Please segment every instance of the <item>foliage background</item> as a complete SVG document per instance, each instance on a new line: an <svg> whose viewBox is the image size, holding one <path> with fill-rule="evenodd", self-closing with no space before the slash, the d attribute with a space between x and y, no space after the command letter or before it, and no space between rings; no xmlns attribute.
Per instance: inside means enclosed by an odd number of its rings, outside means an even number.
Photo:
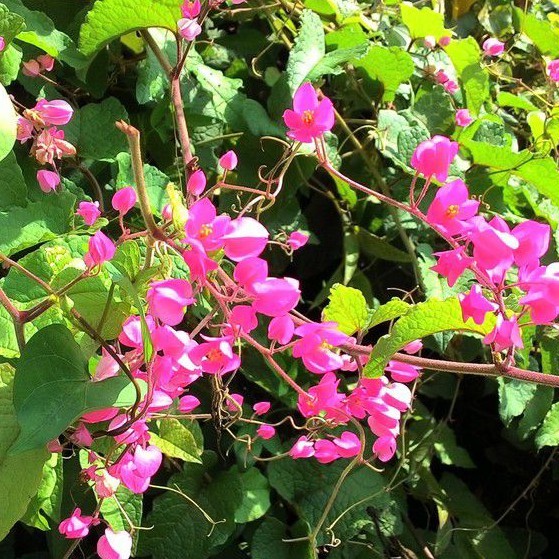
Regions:
<svg viewBox="0 0 559 559"><path fill-rule="evenodd" d="M352 0L251 1L241 9L218 12L206 25L202 38L191 51L181 83L194 148L203 169L214 169L219 155L233 146L240 158L237 181L256 188L259 168L277 161L285 131L280 116L303 80L312 80L333 100L339 114L335 133L328 136L330 156L350 177L404 199L410 181L409 159L418 142L438 133L455 137L463 147L456 171L489 208L514 223L526 217L545 220L556 230L559 219L559 176L555 160L559 138L557 95L546 80L543 57L559 58L559 6L553 2L460 1L437 4L359 3ZM559 408L551 389L506 381L425 373L406 424L398 459L387 465L382 475L364 469L353 472L341 489L327 524L342 515L333 530L341 545L331 548L328 534L321 534L319 556L348 559L371 557L422 557L425 541L439 558L500 558L555 557L558 544L557 465L554 459L559 436ZM64 132L78 148L78 159L66 166L63 192L45 198L35 184L33 163L21 145L0 164L0 248L54 283L70 276L72 259L83 253L83 236L70 234L76 200L96 196L78 166L85 166L98 180L105 195L133 179L125 138L112 124L125 117L141 129L152 205L160 212L169 180L181 183L167 79L135 30L141 27L173 27L178 16L178 4L171 0L72 2L65 0L4 0L0 6L0 32L10 43L0 58L0 80L19 101L30 107L36 96L67 97L81 108ZM216 519L227 518L210 533L205 517L177 494L154 490L144 500L122 494L127 512L136 523L155 528L139 533L137 553L157 559L243 558L274 559L314 557L305 544L284 544L281 539L303 535L316 523L343 467L296 461L255 463L242 446L225 437L219 441L211 424L174 423L158 434L172 457L154 483L182 489ZM429 269L440 243L421 223L353 192L316 169L313 157L297 157L279 201L262 218L271 232L309 230L313 240L290 260L277 252L269 254L272 272L301 278L309 316L318 319L333 284L340 283L359 289L372 309L403 293L410 301L447 297L455 292ZM43 478L27 463L25 470L40 486L25 515L0 544L1 558L62 557L66 543L50 529L78 503L86 510L94 497L76 482L80 457L62 461L54 455L45 465ZM269 375L257 355L248 354L234 387L254 400L270 397L286 411L294 406L293 396ZM427 353L466 361L483 360L484 347L474 337L444 333L427 338ZM534 328L522 357L524 368L557 374L558 338ZM100 277L69 297L90 317L101 314L110 278ZM19 64L45 51L58 59L52 78L66 89L21 74ZM39 297L13 269L0 280L10 297L27 306ZM18 354L14 335L0 307L0 355L6 364ZM507 41L507 54L499 61L484 61L479 45L489 34ZM441 67L459 80L461 90L451 98L432 76ZM10 369L0 363L1 410L10 416ZM456 40L445 50L423 48L424 35L447 36L452 28ZM123 297L105 335L114 337L132 304ZM478 119L465 130L455 127L454 112L464 106ZM168 32L161 28L152 32L171 60L176 56ZM0 448L0 480L17 475ZM278 441L255 444L255 455L279 452ZM47 323L67 320L54 308L42 324L32 324L29 333ZM234 194L219 197L223 210L241 204ZM385 321L368 332L369 342L388 332ZM114 526L125 526L121 513L114 509ZM210 401L209 387L200 386L201 398Z"/></svg>

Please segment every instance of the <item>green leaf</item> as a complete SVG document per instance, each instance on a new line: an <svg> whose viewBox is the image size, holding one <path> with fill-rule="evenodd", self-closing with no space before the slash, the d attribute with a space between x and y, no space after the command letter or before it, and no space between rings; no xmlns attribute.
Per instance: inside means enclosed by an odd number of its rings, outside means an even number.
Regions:
<svg viewBox="0 0 559 559"><path fill-rule="evenodd" d="M251 550L251 559L292 559L296 557L298 559L314 559L315 555L313 550L308 542L290 542L284 541L302 536L298 534L289 533L287 526L275 518L271 517L267 517L260 525L255 532L252 541Z"/></svg>
<svg viewBox="0 0 559 559"><path fill-rule="evenodd" d="M27 343L18 362L16 378L14 385L14 404L20 429L19 437L10 450L10 454L18 454L28 450L42 448L49 441L58 436L69 426L84 413L109 407L127 407L135 402L135 389L127 378L121 375L99 382L92 382L88 373L87 362L69 330L63 325L53 324L38 331Z"/></svg>
<svg viewBox="0 0 559 559"><path fill-rule="evenodd" d="M202 463L200 458L203 452L203 445L199 445L191 429L182 422L176 419L166 419L161 420L158 434L152 433L152 442L166 455L172 458L177 458L187 462Z"/></svg>
<svg viewBox="0 0 559 559"><path fill-rule="evenodd" d="M521 416L524 412L528 403L533 397L537 388L536 384L514 380L507 380L500 378L498 379L499 389L499 413L505 426L509 426L512 420L517 417Z"/></svg>
<svg viewBox="0 0 559 559"><path fill-rule="evenodd" d="M115 123L120 120L128 120L128 113L122 104L115 97L110 97L99 103L91 103L76 111L71 121L65 128L67 139L76 146L78 155L84 158L99 160L113 161L119 153L127 151L128 145L125 135L116 128Z"/></svg>
<svg viewBox="0 0 559 559"><path fill-rule="evenodd" d="M177 28L176 23L181 17L180 4L173 0L142 0L140 4L134 0L97 0L88 14L85 22L80 29L80 48L87 57L94 54L109 42L123 35L135 30L153 27L161 27L176 32Z"/></svg>
<svg viewBox="0 0 559 559"><path fill-rule="evenodd" d="M264 516L270 507L270 487L267 479L257 468L253 467L240 475L243 493L243 498L241 503L235 512L235 523L242 524L251 522Z"/></svg>
<svg viewBox="0 0 559 559"><path fill-rule="evenodd" d="M411 260L409 254L395 247L386 240L360 227L358 233L359 245L363 253L370 257L383 259L384 260L403 263L409 263Z"/></svg>
<svg viewBox="0 0 559 559"><path fill-rule="evenodd" d="M522 440L526 439L541 423L550 409L554 398L554 391L552 387L538 385L534 395L527 404L523 414L518 423L518 434Z"/></svg>
<svg viewBox="0 0 559 559"><path fill-rule="evenodd" d="M0 356L7 358L13 358L19 356L19 349L15 332L14 325L12 318L4 307L0 304Z"/></svg>
<svg viewBox="0 0 559 559"><path fill-rule="evenodd" d="M456 466L466 468L476 468L474 463L466 450L457 444L454 432L446 423L442 423L437 428L437 435L434 444L434 448L437 455L443 464Z"/></svg>
<svg viewBox="0 0 559 559"><path fill-rule="evenodd" d="M519 8L514 8L513 14L515 22L516 29L525 34L534 44L543 55L547 55L553 58L559 57L559 32L553 27L549 21L537 18L534 14L525 14L523 10Z"/></svg>
<svg viewBox="0 0 559 559"><path fill-rule="evenodd" d="M48 519L54 522L60 522L60 511L62 502L63 480L63 462L62 455L58 453L53 453L43 466L42 480L37 492L29 504L27 511L22 520L27 525L46 531L52 529Z"/></svg>
<svg viewBox="0 0 559 559"><path fill-rule="evenodd" d="M2 506L0 513L0 541L4 539L14 524L24 515L31 500L36 493L40 485L43 473L43 465L50 454L45 449L33 450L14 456L8 455L8 451L20 432L12 399L14 372L13 368L6 364L0 364L0 426L0 499Z"/></svg>
<svg viewBox="0 0 559 559"><path fill-rule="evenodd" d="M8 210L11 206L19 206L24 207L27 203L27 188L20 168L16 160L15 156L12 151L0 163L0 182L3 186L0 190L0 210L4 209Z"/></svg>
<svg viewBox="0 0 559 559"><path fill-rule="evenodd" d="M535 443L537 448L540 449L545 446L557 446L559 443L559 402L555 402L545 417L542 425L536 434Z"/></svg>
<svg viewBox="0 0 559 559"><path fill-rule="evenodd" d="M538 107L523 97L507 92L501 92L497 94L496 102L502 107L509 107L526 110L527 111L534 111L538 110Z"/></svg>
<svg viewBox="0 0 559 559"><path fill-rule="evenodd" d="M494 327L495 319L494 315L488 315L483 325L476 325L471 318L467 322L463 322L461 307L457 298L453 297L445 300L431 299L413 306L397 321L390 333L380 338L371 353L369 361L364 370L364 375L369 378L379 377L383 374L384 368L394 354L410 342L439 332L450 331L476 333L480 335L487 335Z"/></svg>
<svg viewBox="0 0 559 559"><path fill-rule="evenodd" d="M408 28L412 39L423 38L429 35L433 36L438 40L444 36L450 36L451 32L444 27L444 15L436 12L431 9L426 7L419 9L411 5L411 3L404 2L400 4L402 21Z"/></svg>
<svg viewBox="0 0 559 559"><path fill-rule="evenodd" d="M13 40L25 26L25 22L24 18L17 14L10 12L8 8L4 4L0 4L0 36L3 37L5 46L12 42ZM1 57L6 53L2 53Z"/></svg>
<svg viewBox="0 0 559 559"><path fill-rule="evenodd" d="M0 56L0 84L7 86L13 82L17 78L23 56L20 48L10 44L6 48Z"/></svg>
<svg viewBox="0 0 559 559"><path fill-rule="evenodd" d="M2 161L9 153L11 151L16 139L17 131L17 116L10 99L3 85L0 85L0 161Z"/></svg>
<svg viewBox="0 0 559 559"><path fill-rule="evenodd" d="M368 320L368 308L365 298L361 292L357 289L337 283L331 287L329 298L329 302L323 311L323 320L337 322L339 330L349 335L366 330Z"/></svg>
<svg viewBox="0 0 559 559"><path fill-rule="evenodd" d="M282 460L270 463L268 467L268 478L272 487L287 501L291 504L301 519L314 527L322 514L343 469L347 465L347 461L339 461L326 465L322 465L315 461L307 460ZM366 509L372 507L378 511L386 508L391 499L385 490L382 476L378 473L361 467L352 471L346 478L329 513L324 527L338 518L335 531L337 537L343 540L350 538L366 526L374 527L372 518L366 513ZM319 545L326 540L319 537Z"/></svg>
<svg viewBox="0 0 559 559"><path fill-rule="evenodd" d="M155 559L207 559L212 549L226 541L235 529L234 516L243 499L241 478L235 471L224 472L211 470L216 459L212 453L205 453L203 464L186 464L182 472L171 477L168 482L169 487L183 492L190 500L171 492L166 492L154 499L152 511L148 514L145 524L154 528L142 533L139 544L139 556L150 555ZM210 516L214 522L220 522L213 526L200 509Z"/></svg>
<svg viewBox="0 0 559 559"><path fill-rule="evenodd" d="M414 65L413 60L409 54L398 47L392 47L388 48L376 45L373 45L364 57L354 63L355 68L363 75L368 82L379 82L382 86L382 101L394 101L397 88L411 77L414 71Z"/></svg>
<svg viewBox="0 0 559 559"><path fill-rule="evenodd" d="M481 51L479 45L473 37L468 37L467 39L453 40L445 49L453 64L460 79L465 94L467 107L475 115L477 115L484 103L490 96L488 72L480 65L481 57Z"/></svg>
<svg viewBox="0 0 559 559"><path fill-rule="evenodd" d="M409 310L410 304L398 298L393 298L386 303L381 305L372 312L368 320L367 328L369 329L379 324L398 318Z"/></svg>

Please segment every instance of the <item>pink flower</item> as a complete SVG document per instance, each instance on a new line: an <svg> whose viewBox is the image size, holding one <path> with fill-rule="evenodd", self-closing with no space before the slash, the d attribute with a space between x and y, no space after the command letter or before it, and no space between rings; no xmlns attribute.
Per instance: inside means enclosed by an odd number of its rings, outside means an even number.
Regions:
<svg viewBox="0 0 559 559"><path fill-rule="evenodd" d="M49 101L45 99L40 99L32 110L38 114L40 118L46 126L54 125L58 126L67 124L71 120L73 113L72 107L65 100L57 100Z"/></svg>
<svg viewBox="0 0 559 559"><path fill-rule="evenodd" d="M494 38L489 38L484 41L482 47L485 55L491 57L500 56L504 51L505 44L502 42Z"/></svg>
<svg viewBox="0 0 559 559"><path fill-rule="evenodd" d="M238 163L238 159L236 153L232 150L228 150L225 154L221 156L219 160L219 164L221 168L227 171L231 171L236 168Z"/></svg>
<svg viewBox="0 0 559 559"><path fill-rule="evenodd" d="M153 317L157 318L167 325L174 326L180 323L183 319L186 307L196 301L192 296L192 288L189 282L184 279L171 279L152 282L146 296L149 307L150 313Z"/></svg>
<svg viewBox="0 0 559 559"><path fill-rule="evenodd" d="M83 423L80 422L73 433L71 437L71 441L75 444L82 447L89 447L93 443L93 439L90 434L88 430Z"/></svg>
<svg viewBox="0 0 559 559"><path fill-rule="evenodd" d="M0 36L0 52L1 52L5 49L6 45L6 42L3 36Z"/></svg>
<svg viewBox="0 0 559 559"><path fill-rule="evenodd" d="M559 313L559 263L556 262L546 266L539 267L529 272L526 271L520 275L523 286L529 292L520 301L520 303L528 306L533 321L537 324L545 324L554 320Z"/></svg>
<svg viewBox="0 0 559 559"><path fill-rule="evenodd" d="M53 57L48 54L44 54L37 57L37 61L41 67L42 71L46 71L48 72L52 70L54 66L55 60Z"/></svg>
<svg viewBox="0 0 559 559"><path fill-rule="evenodd" d="M292 338L295 330L295 326L293 321L289 315L282 316L278 316L272 319L268 327L268 335L269 339L277 342L283 345L288 344Z"/></svg>
<svg viewBox="0 0 559 559"><path fill-rule="evenodd" d="M447 137L436 135L432 139L421 142L415 150L411 160L411 166L427 178L435 177L438 181L443 182L447 179L450 165L458 152L458 143L450 141Z"/></svg>
<svg viewBox="0 0 559 559"><path fill-rule="evenodd" d="M114 243L101 231L97 231L92 237L90 237L88 246L89 250L84 256L84 261L89 268L92 268L96 266L100 266L105 262L110 260L114 257L116 250Z"/></svg>
<svg viewBox="0 0 559 559"><path fill-rule="evenodd" d="M69 539L73 539L82 538L88 535L89 529L93 522L93 516L81 516L81 508L76 508L70 517L60 522L58 529L60 533Z"/></svg>
<svg viewBox="0 0 559 559"><path fill-rule="evenodd" d="M193 19L197 18L200 13L201 9L201 5L200 0L196 0L192 1L188 0L185 0L181 6L181 12L184 18Z"/></svg>
<svg viewBox="0 0 559 559"><path fill-rule="evenodd" d="M412 396L411 390L404 384L398 382L394 382L384 387L381 394L383 402L401 412L405 411L410 407Z"/></svg>
<svg viewBox="0 0 559 559"><path fill-rule="evenodd" d="M186 395L180 398L178 408L181 413L189 414L193 410L200 405L200 400L192 395Z"/></svg>
<svg viewBox="0 0 559 559"><path fill-rule="evenodd" d="M91 226L95 223L101 214L99 207L99 202L94 202L80 201L76 214L82 217L86 225Z"/></svg>
<svg viewBox="0 0 559 559"><path fill-rule="evenodd" d="M253 304L254 311L271 317L282 316L294 309L298 302L300 297L299 282L292 278L273 278L269 277L262 281L254 282L251 286L251 291L255 297Z"/></svg>
<svg viewBox="0 0 559 559"><path fill-rule="evenodd" d="M460 109L456 111L455 118L456 124L461 127L465 127L469 125L473 120L468 109Z"/></svg>
<svg viewBox="0 0 559 559"><path fill-rule="evenodd" d="M385 462L389 461L394 455L396 451L396 439L389 435L380 437L373 443L373 451L378 457L380 461Z"/></svg>
<svg viewBox="0 0 559 559"><path fill-rule="evenodd" d="M436 40L434 36L430 35L429 35L424 38L424 39L423 43L425 48L431 49L435 48L436 44Z"/></svg>
<svg viewBox="0 0 559 559"><path fill-rule="evenodd" d="M165 204L163 208L162 209L161 214L164 220L168 221L172 221L173 215L172 206L169 204Z"/></svg>
<svg viewBox="0 0 559 559"><path fill-rule="evenodd" d="M391 373L391 376L394 381L406 383L414 380L420 375L421 369L413 365L396 361L389 361L388 365L386 366L385 370Z"/></svg>
<svg viewBox="0 0 559 559"><path fill-rule="evenodd" d="M484 337L483 342L487 344L493 344L496 351L502 351L514 346L518 348L523 348L523 343L519 327L517 321L517 315L509 319L505 319L500 313L497 318L497 322L494 330Z"/></svg>
<svg viewBox="0 0 559 559"><path fill-rule="evenodd" d="M402 350L407 353L409 354L413 354L417 353L423 348L423 344L421 340L413 340L415 341L410 342L403 347Z"/></svg>
<svg viewBox="0 0 559 559"><path fill-rule="evenodd" d="M177 22L179 33L185 40L189 41L193 41L197 36L201 34L202 28L195 19L183 18Z"/></svg>
<svg viewBox="0 0 559 559"><path fill-rule="evenodd" d="M288 128L287 137L303 143L312 143L314 139L319 137L333 128L335 120L334 108L331 101L326 97L319 101L315 90L311 84L307 82L300 86L295 93L293 103L293 110L288 109L284 112L283 117L285 123Z"/></svg>
<svg viewBox="0 0 559 559"><path fill-rule="evenodd" d="M262 402L258 402L253 405L253 409L256 415L263 415L267 413L270 409L271 407L271 403L267 401L260 401Z"/></svg>
<svg viewBox="0 0 559 559"><path fill-rule="evenodd" d="M325 464L333 462L339 458L338 450L335 444L328 440L324 439L320 439L315 442L314 447L314 456L320 463Z"/></svg>
<svg viewBox="0 0 559 559"><path fill-rule="evenodd" d="M302 359L305 366L308 370L314 373L321 374L341 368L344 363L340 355L332 351L332 349L346 342L349 338L348 336L337 329L337 324L333 322L326 322L324 323L309 323L298 327L294 332L302 338L297 340L293 347L293 356Z"/></svg>
<svg viewBox="0 0 559 559"><path fill-rule="evenodd" d="M547 67L547 71L551 80L554 82L559 83L559 59L556 59L549 62L548 61Z"/></svg>
<svg viewBox="0 0 559 559"><path fill-rule="evenodd" d="M440 84L444 84L449 81L450 77L448 75L444 70L440 69L436 72L435 77L435 81Z"/></svg>
<svg viewBox="0 0 559 559"><path fill-rule="evenodd" d="M137 446L134 452L133 460L138 474L143 477L151 477L158 471L162 461L162 454L159 448L153 445L149 445L145 449L141 446Z"/></svg>
<svg viewBox="0 0 559 559"><path fill-rule="evenodd" d="M64 156L74 156L76 153L76 148L71 144L64 140L64 130L58 130L55 126L42 131L36 138L31 151L39 163L45 165L47 164L54 165L54 159L60 159Z"/></svg>
<svg viewBox="0 0 559 559"><path fill-rule="evenodd" d="M453 80L449 80L443 84L444 89L451 95L454 95L459 89L459 85Z"/></svg>
<svg viewBox="0 0 559 559"><path fill-rule="evenodd" d="M269 234L266 228L260 223L254 219L249 217L240 217L230 222L225 235L223 235L225 254L234 261L240 261L250 257L256 257L260 255L265 248L269 238Z"/></svg>
<svg viewBox="0 0 559 559"><path fill-rule="evenodd" d="M95 491L99 497L108 498L114 496L120 484L120 480L110 474L106 470L102 470L101 474L97 474L95 478Z"/></svg>
<svg viewBox="0 0 559 559"><path fill-rule="evenodd" d="M434 256L438 257L438 261L436 265L430 268L442 276L447 278L448 285L451 287L455 284L459 276L474 262L473 258L467 255L463 246L461 246L455 249L441 252L433 253Z"/></svg>
<svg viewBox="0 0 559 559"><path fill-rule="evenodd" d="M334 373L330 372L323 376L318 384L309 388L308 395L300 395L298 399L298 409L304 417L310 417L316 415L323 415L327 418L336 421L347 422L348 416L345 410L344 402L346 399L346 395L337 391L340 382Z"/></svg>
<svg viewBox="0 0 559 559"><path fill-rule="evenodd" d="M98 540L97 547L97 553L101 559L130 559L132 548L133 543L131 535L125 531L119 531L115 532L109 527L107 527L103 536Z"/></svg>
<svg viewBox="0 0 559 559"><path fill-rule="evenodd" d="M56 188L60 183L60 176L56 172L45 170L39 170L37 173L37 180L42 191L46 193L56 190Z"/></svg>
<svg viewBox="0 0 559 559"><path fill-rule="evenodd" d="M243 287L251 291L253 283L265 281L268 276L268 265L265 260L255 257L251 257L241 261L236 265L233 276L236 282Z"/></svg>
<svg viewBox="0 0 559 559"><path fill-rule="evenodd" d="M241 361L239 355L234 352L231 343L232 339L229 337L212 338L203 336L206 341L193 348L189 353L189 357L195 365L200 366L203 371L210 374L223 374L238 369Z"/></svg>
<svg viewBox="0 0 559 559"><path fill-rule="evenodd" d="M122 215L124 215L130 211L135 205L137 200L137 196L136 192L134 188L130 186L124 188L119 190L113 195L112 200L112 207L116 210Z"/></svg>
<svg viewBox="0 0 559 559"><path fill-rule="evenodd" d="M228 410L232 412L236 412L240 407L241 409L244 401L244 395L233 393L228 395L226 406Z"/></svg>
<svg viewBox="0 0 559 559"><path fill-rule="evenodd" d="M255 311L251 306L245 305L237 305L232 310L229 318L229 322L234 328L246 333L249 333L255 329L258 325L258 319Z"/></svg>
<svg viewBox="0 0 559 559"><path fill-rule="evenodd" d="M309 239L309 235L300 231L293 231L289 236L287 240L287 244L292 250L296 250L306 245Z"/></svg>
<svg viewBox="0 0 559 559"><path fill-rule="evenodd" d="M23 63L22 72L25 75L29 77L37 77L41 71L41 67L39 62L33 59Z"/></svg>
<svg viewBox="0 0 559 559"><path fill-rule="evenodd" d="M23 117L18 117L17 126L17 140L22 144L33 137L33 133L35 129L33 122Z"/></svg>
<svg viewBox="0 0 559 559"><path fill-rule="evenodd" d="M124 345L138 349L143 348L143 340L142 335L141 320L139 316L129 316L122 325L122 331L118 339ZM146 323L150 332L153 332L155 328L155 321L150 315L146 315Z"/></svg>
<svg viewBox="0 0 559 559"><path fill-rule="evenodd" d="M441 47L445 47L449 45L451 41L452 40L450 36L444 36L440 38L438 42Z"/></svg>
<svg viewBox="0 0 559 559"><path fill-rule="evenodd" d="M258 436L265 440L269 440L275 436L276 432L275 428L272 426L267 424L263 424L258 427L257 432Z"/></svg>
<svg viewBox="0 0 559 559"><path fill-rule="evenodd" d="M487 312L496 310L499 307L485 298L482 293L482 290L479 284L474 284L467 295L462 293L458 295L462 311L463 320L465 321L471 317L476 324L483 324Z"/></svg>
<svg viewBox="0 0 559 559"><path fill-rule="evenodd" d="M305 436L301 436L296 442L288 453L294 459L308 458L314 456L314 443Z"/></svg>
<svg viewBox="0 0 559 559"><path fill-rule="evenodd" d="M451 235L457 235L463 233L467 226L465 222L476 214L479 206L479 201L469 199L469 192L462 180L458 179L441 187L437 192L434 199L429 208L427 214L427 218L430 224L437 225L444 232Z"/></svg>
<svg viewBox="0 0 559 559"><path fill-rule="evenodd" d="M218 263L206 256L206 255L202 248L194 247L190 250L183 251L183 258L189 269L191 279L204 283L208 273L218 268Z"/></svg>
<svg viewBox="0 0 559 559"><path fill-rule="evenodd" d="M204 190L206 186L207 181L204 173L200 168L191 174L187 182L187 189L189 193L195 196L199 196Z"/></svg>
<svg viewBox="0 0 559 559"><path fill-rule="evenodd" d="M224 242L223 237L228 227L230 220L229 216L223 215L217 216L217 210L209 199L203 198L191 206L189 210L189 217L185 227L186 237L187 242L194 245L206 252L212 252L218 250L223 247Z"/></svg>
<svg viewBox="0 0 559 559"><path fill-rule="evenodd" d="M361 441L357 435L350 431L344 431L339 438L335 438L332 442L337 447L337 451L340 457L345 458L351 458L356 456L360 454L361 448Z"/></svg>
<svg viewBox="0 0 559 559"><path fill-rule="evenodd" d="M549 225L528 220L521 223L514 228L511 233L516 238L519 243L518 247L514 252L514 257L515 263L519 266L527 266L539 264L539 260L547 251L549 247L550 237L551 231Z"/></svg>

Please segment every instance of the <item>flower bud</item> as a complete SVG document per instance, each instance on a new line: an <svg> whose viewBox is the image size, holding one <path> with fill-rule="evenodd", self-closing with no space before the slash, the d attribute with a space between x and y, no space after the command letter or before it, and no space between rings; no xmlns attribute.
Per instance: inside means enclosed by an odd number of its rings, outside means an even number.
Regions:
<svg viewBox="0 0 559 559"><path fill-rule="evenodd" d="M122 215L124 215L132 209L136 203L137 199L137 195L135 189L130 186L122 189L118 191L113 195L112 202L112 207L116 210Z"/></svg>
<svg viewBox="0 0 559 559"><path fill-rule="evenodd" d="M97 231L89 240L89 251L84 255L84 260L90 269L96 266L100 266L105 262L111 260L116 252L116 248L113 242L101 231Z"/></svg>
<svg viewBox="0 0 559 559"><path fill-rule="evenodd" d="M187 189L189 193L195 196L199 196L204 190L206 186L206 177L204 173L201 169L197 169L189 178L187 184Z"/></svg>
<svg viewBox="0 0 559 559"><path fill-rule="evenodd" d="M93 202L81 201L75 214L82 217L86 225L90 226L94 225L94 224L101 214L99 207L99 202Z"/></svg>
<svg viewBox="0 0 559 559"><path fill-rule="evenodd" d="M58 100L49 101L45 99L40 99L32 110L38 113L45 124L46 125L54 125L58 126L67 124L71 119L73 114L73 108L65 101L60 99Z"/></svg>
<svg viewBox="0 0 559 559"><path fill-rule="evenodd" d="M45 170L39 170L37 173L37 180L42 191L46 193L55 190L60 183L60 176L56 172Z"/></svg>
<svg viewBox="0 0 559 559"><path fill-rule="evenodd" d="M227 151L219 160L219 165L225 170L231 171L235 169L238 163L238 159L236 153L232 150Z"/></svg>

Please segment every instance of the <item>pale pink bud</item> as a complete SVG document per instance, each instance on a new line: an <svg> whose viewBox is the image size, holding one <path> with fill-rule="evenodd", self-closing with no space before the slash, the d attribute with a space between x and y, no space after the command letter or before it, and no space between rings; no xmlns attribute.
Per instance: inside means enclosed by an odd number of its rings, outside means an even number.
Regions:
<svg viewBox="0 0 559 559"><path fill-rule="evenodd" d="M27 119L23 117L19 117L17 123L17 140L22 144L33 137L34 127L33 123Z"/></svg>
<svg viewBox="0 0 559 559"><path fill-rule="evenodd" d="M29 77L37 77L40 73L41 70L40 63L33 59L23 63L22 73Z"/></svg>
<svg viewBox="0 0 559 559"><path fill-rule="evenodd" d="M408 343L402 348L406 353L410 354L414 354L418 352L422 349L423 345L422 341L418 339Z"/></svg>
<svg viewBox="0 0 559 559"><path fill-rule="evenodd" d="M79 203L78 208L76 214L82 217L87 226L91 226L94 224L101 214L99 207L99 202L91 202L83 201Z"/></svg>
<svg viewBox="0 0 559 559"><path fill-rule="evenodd" d="M97 231L89 240L89 250L84 256L84 260L89 267L100 266L105 262L111 260L116 252L116 248L112 240L107 237L102 231Z"/></svg>
<svg viewBox="0 0 559 559"><path fill-rule="evenodd" d="M373 451L378 457L380 461L385 462L389 461L394 455L396 451L396 440L393 436L389 435L385 435L378 438L373 445Z"/></svg>
<svg viewBox="0 0 559 559"><path fill-rule="evenodd" d="M236 153L232 150L227 151L219 160L219 164L222 169L230 171L235 169L238 163L238 159Z"/></svg>
<svg viewBox="0 0 559 559"><path fill-rule="evenodd" d="M196 20L187 18L183 18L177 22L179 33L185 40L189 41L193 41L202 31L201 27Z"/></svg>
<svg viewBox="0 0 559 559"><path fill-rule="evenodd" d="M97 553L101 559L130 559L132 548L133 543L131 535L125 531L119 531L115 532L109 527L107 527L103 536L98 540L97 547Z"/></svg>
<svg viewBox="0 0 559 559"><path fill-rule="evenodd" d="M112 207L116 210L122 215L124 215L132 209L136 203L137 199L137 195L135 189L130 186L122 189L118 191L113 195L112 202Z"/></svg>
<svg viewBox="0 0 559 559"><path fill-rule="evenodd" d="M52 70L54 66L55 60L53 57L48 54L44 54L37 57L37 59L43 71L50 71Z"/></svg>
<svg viewBox="0 0 559 559"><path fill-rule="evenodd" d="M186 395L179 399L179 404L178 408L180 412L185 414L189 413L193 410L200 405L200 400L192 395Z"/></svg>
<svg viewBox="0 0 559 559"><path fill-rule="evenodd" d="M71 120L73 113L72 107L65 100L57 100L49 101L45 99L40 99L32 110L38 112L45 125L65 125Z"/></svg>
<svg viewBox="0 0 559 559"><path fill-rule="evenodd" d="M463 127L465 127L469 125L473 120L473 119L470 114L468 109L460 109L456 111L455 120L457 125Z"/></svg>
<svg viewBox="0 0 559 559"><path fill-rule="evenodd" d="M495 38L489 38L484 41L482 46L485 55L493 57L499 56L504 53L505 44L497 39Z"/></svg>
<svg viewBox="0 0 559 559"><path fill-rule="evenodd" d="M449 45L451 41L452 40L450 36L444 36L440 38L438 42L441 47L445 47Z"/></svg>
<svg viewBox="0 0 559 559"><path fill-rule="evenodd" d="M258 402L253 405L253 409L256 415L261 415L265 414L269 411L271 407L271 403L267 401L261 401L263 402Z"/></svg>
<svg viewBox="0 0 559 559"><path fill-rule="evenodd" d="M39 170L37 173L37 180L42 191L46 193L55 190L60 183L60 176L56 172L45 170Z"/></svg>
<svg viewBox="0 0 559 559"><path fill-rule="evenodd" d="M271 439L275 436L276 432L275 428L272 426L267 424L263 424L258 427L257 432L258 436L265 440Z"/></svg>
<svg viewBox="0 0 559 559"><path fill-rule="evenodd" d="M195 196L199 196L204 190L206 186L206 177L204 173L201 169L198 169L190 176L187 182L187 189L189 193Z"/></svg>
<svg viewBox="0 0 559 559"><path fill-rule="evenodd" d="M296 250L306 245L309 239L309 235L300 231L293 231L289 236L287 243L292 250Z"/></svg>

